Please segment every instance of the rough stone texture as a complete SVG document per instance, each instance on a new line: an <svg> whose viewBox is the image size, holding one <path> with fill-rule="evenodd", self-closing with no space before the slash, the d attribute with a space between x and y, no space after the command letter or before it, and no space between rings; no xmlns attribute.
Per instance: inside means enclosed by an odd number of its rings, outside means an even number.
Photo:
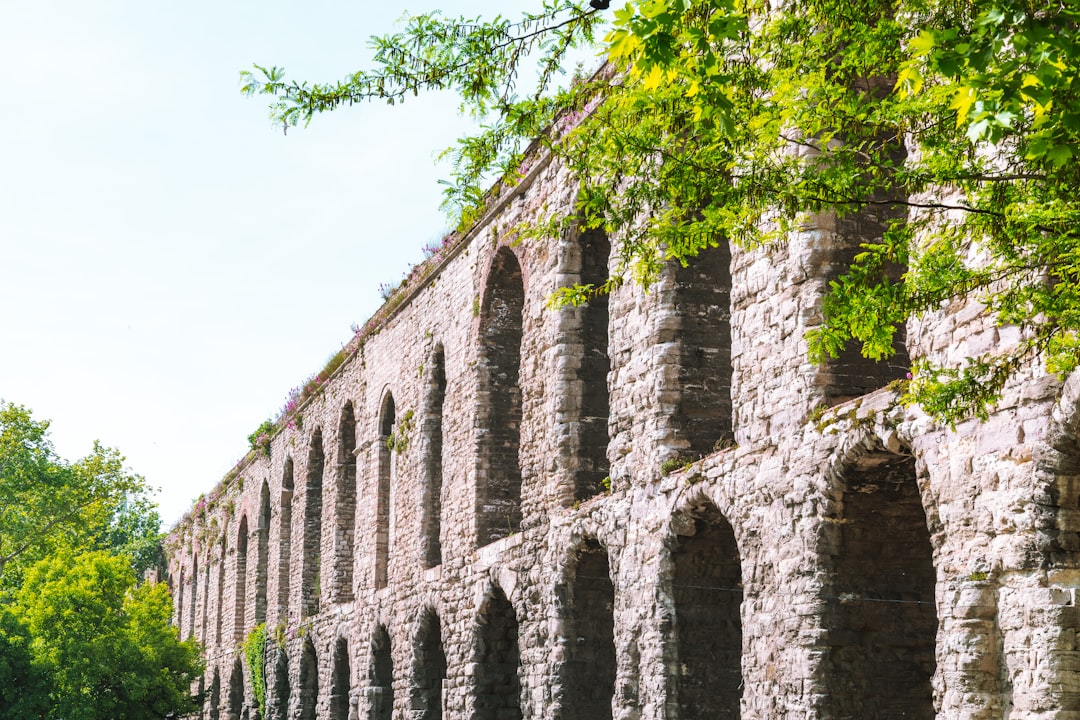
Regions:
<svg viewBox="0 0 1080 720"><path fill-rule="evenodd" d="M258 455L173 530L168 548L178 627L206 644L205 718L255 718L253 683L236 647L258 621L272 627L267 669L268 718L489 719L840 718L1080 719L1080 649L1077 642L1080 532L1080 375L1061 383L1032 367L1020 374L987 422L939 428L914 409L897 408L885 383L905 367L875 367L852 355L822 368L807 364L803 334L821 322L821 296L841 261L880 223L818 218L782 244L750 250L721 247L687 270L670 267L649 293L627 284L585 308L555 311L545 303L553 289L573 282L603 282L612 250L607 238L572 232L540 242L515 243L514 225L571 207L575 185L560 167L540 161L428 280L394 311L301 411L302 422L275 435L267 455ZM1017 341L1015 330L993 326L976 303L956 303L907 327L907 354L950 359Z"/></svg>

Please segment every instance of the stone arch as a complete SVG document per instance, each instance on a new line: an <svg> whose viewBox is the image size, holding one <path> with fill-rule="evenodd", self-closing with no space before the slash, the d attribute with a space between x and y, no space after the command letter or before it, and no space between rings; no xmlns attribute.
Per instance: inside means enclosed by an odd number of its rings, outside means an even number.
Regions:
<svg viewBox="0 0 1080 720"><path fill-rule="evenodd" d="M207 548L204 566L204 574L203 589L201 596L203 599L203 610L200 617L200 627L199 640L204 646L209 644L209 638L207 632L207 626L211 612L210 600L211 596L210 587L211 587L212 563L211 548ZM219 612L215 607L214 611Z"/></svg>
<svg viewBox="0 0 1080 720"><path fill-rule="evenodd" d="M422 614L417 627L414 644L414 660L410 707L413 712L413 720L442 720L445 703L444 690L447 677L447 665L439 616L433 609L428 608Z"/></svg>
<svg viewBox="0 0 1080 720"><path fill-rule="evenodd" d="M245 697L244 676L241 659L238 655L234 660L230 676L227 709L229 720L239 720L244 714L244 703Z"/></svg>
<svg viewBox="0 0 1080 720"><path fill-rule="evenodd" d="M562 639L565 660L560 672L562 688L562 709L559 717L568 719L585 718L592 720L611 720L617 667L614 630L614 607L615 597L608 552L597 540L589 538L580 544L569 565L567 585L562 589L565 594L566 634Z"/></svg>
<svg viewBox="0 0 1080 720"><path fill-rule="evenodd" d="M309 446L305 485L303 551L301 577L301 617L305 618L318 614L320 608L321 592L321 559L324 457L322 432L320 428L316 428L312 435Z"/></svg>
<svg viewBox="0 0 1080 720"><path fill-rule="evenodd" d="M189 636L197 639L196 631L197 627L198 581L198 559L197 554L193 554L192 561L192 569L190 587L189 614L188 624L189 630Z"/></svg>
<svg viewBox="0 0 1080 720"><path fill-rule="evenodd" d="M349 720L349 707L351 688L351 678L347 640L340 636L334 645L333 664L329 702L330 708L329 720Z"/></svg>
<svg viewBox="0 0 1080 720"><path fill-rule="evenodd" d="M339 425L337 453L337 465L335 499L336 524L334 538L333 596L339 602L351 602L354 596L353 585L353 576L356 505L357 501L356 482L356 426L353 403L348 400L343 408Z"/></svg>
<svg viewBox="0 0 1080 720"><path fill-rule="evenodd" d="M824 649L822 710L827 717L935 718L931 682L935 669L936 636L938 624L935 599L936 577L930 533L920 494L914 457L881 451L862 453L836 476L820 542L826 573L823 601Z"/></svg>
<svg viewBox="0 0 1080 720"><path fill-rule="evenodd" d="M289 720L289 707L291 696L291 688L289 680L289 665L288 656L283 648L275 648L272 666L273 675L271 685L267 688L268 704L267 710L270 720Z"/></svg>
<svg viewBox="0 0 1080 720"><path fill-rule="evenodd" d="M391 720L394 702L392 649L390 637L385 625L378 625L373 633L370 649L371 658L368 673L368 685L366 694L368 701L368 720Z"/></svg>
<svg viewBox="0 0 1080 720"><path fill-rule="evenodd" d="M376 443L378 458L376 497L376 545L374 575L374 586L377 590L386 587L388 580L388 569L391 538L392 489L394 484L395 462L394 458L395 452L393 436L396 419L396 408L392 393L387 389L380 404L379 423L379 436Z"/></svg>
<svg viewBox="0 0 1080 720"><path fill-rule="evenodd" d="M281 488L279 519L278 554L278 616L281 621L287 622L289 618L289 612L291 581L292 513L292 502L294 491L294 465L292 457L287 456L284 464Z"/></svg>
<svg viewBox="0 0 1080 720"><path fill-rule="evenodd" d="M219 720L220 712L220 703L221 683L219 669L214 668L207 701L206 715L209 720Z"/></svg>
<svg viewBox="0 0 1080 720"><path fill-rule="evenodd" d="M807 265L821 284L822 302L832 282L836 281L849 270L857 254L863 251L863 243L877 241L882 237L891 222L900 221L906 217L907 210L902 203L875 203L841 217L833 216L834 232L815 234L821 240L813 250ZM900 322L894 336L892 357L879 362L863 356L860 343L854 340L848 342L837 358L827 361L818 370L815 382L820 387L826 406L833 406L867 394L905 377L910 367L910 360L906 344L906 326ZM878 276L899 284L907 268L903 265L891 263L878 271ZM901 142L897 148L897 161L902 164L905 152Z"/></svg>
<svg viewBox="0 0 1080 720"><path fill-rule="evenodd" d="M299 704L297 720L317 720L317 710L319 687L319 675L318 660L314 644L309 636L305 641L301 657L299 672Z"/></svg>
<svg viewBox="0 0 1080 720"><path fill-rule="evenodd" d="M227 538L227 534L223 532L221 542L218 566L217 595L216 601L215 624L215 642L219 647L222 643L222 635L223 621L225 613L224 608L224 591L226 580L226 563L228 555Z"/></svg>
<svg viewBox="0 0 1080 720"><path fill-rule="evenodd" d="M562 413L559 422L567 425L569 432L564 433L563 461L571 471L572 501L583 501L601 492L604 480L610 473L607 455L609 440L609 418L610 410L608 380L610 361L608 349L609 333L609 295L605 292L597 292L583 305L573 310L565 309L560 324L562 342L569 349L564 357ZM583 230L577 237L576 246L570 254L574 260L567 269L567 279L571 283L603 288L609 279L611 244L607 235L601 228Z"/></svg>
<svg viewBox="0 0 1080 720"><path fill-rule="evenodd" d="M673 650L668 659L673 700L676 706L674 716L687 720L739 719L742 691L742 635L741 608L743 596L741 563L738 545L731 525L711 501L701 499L686 510L674 516L671 549L671 596L675 613Z"/></svg>
<svg viewBox="0 0 1080 720"><path fill-rule="evenodd" d="M265 479L260 487L260 500L257 530L256 556L255 593L254 621L256 625L266 622L267 616L268 592L269 538L272 518L269 485Z"/></svg>
<svg viewBox="0 0 1080 720"><path fill-rule="evenodd" d="M237 534L237 547L235 559L234 583L234 641L240 642L243 638L246 626L247 567L248 533L248 523L246 515L242 515Z"/></svg>
<svg viewBox="0 0 1080 720"><path fill-rule="evenodd" d="M187 607L185 603L186 568L181 564L178 586L176 593L176 613L175 617L179 633L183 638L186 632L186 628L185 624L187 615Z"/></svg>
<svg viewBox="0 0 1080 720"><path fill-rule="evenodd" d="M475 670L475 704L477 720L521 720L521 690L519 674L520 662L518 621L513 607L500 587L494 585L488 593L480 607L473 651Z"/></svg>
<svg viewBox="0 0 1080 720"><path fill-rule="evenodd" d="M432 354L426 383L425 414L422 431L423 435L423 456L424 478L421 525L421 550L424 566L428 568L440 565L442 561L441 536L441 499L443 480L443 407L446 391L445 351L440 343Z"/></svg>
<svg viewBox="0 0 1080 720"><path fill-rule="evenodd" d="M522 392L520 386L520 374L525 292L521 267L517 257L508 247L502 247L496 253L490 268L480 310L477 409L478 465L476 479L477 545L482 546L520 530L522 515L522 477L520 461L520 438L522 415Z"/></svg>
<svg viewBox="0 0 1080 720"><path fill-rule="evenodd" d="M685 266L674 263L672 300L674 304L675 321L661 329L660 343L672 343L677 347L678 373L674 385L666 389L673 397L675 443L691 456L705 456L733 438L733 426L731 340L731 252L727 239L720 239L717 246L704 248Z"/></svg>

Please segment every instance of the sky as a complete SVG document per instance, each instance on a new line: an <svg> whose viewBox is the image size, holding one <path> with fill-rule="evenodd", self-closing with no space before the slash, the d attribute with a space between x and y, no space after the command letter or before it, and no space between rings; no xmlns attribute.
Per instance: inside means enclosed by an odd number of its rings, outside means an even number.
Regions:
<svg viewBox="0 0 1080 720"><path fill-rule="evenodd" d="M289 390L318 369L379 306L378 284L398 282L427 242L441 238L448 226L437 181L450 171L434 157L470 127L451 95L421 97L397 107L369 103L316 117L309 127L284 133L269 121L266 100L241 96L238 72L255 64L283 66L291 79L334 81L365 64L369 36L392 31L406 8L390 3L254 0L0 0L0 398L31 408L36 418L51 420L51 437L60 455L72 460L90 453L94 439L122 451L130 467L155 487L166 528L247 452L247 435L281 407ZM446 15L515 15L539 2L438 0ZM427 12L435 2L407 9Z"/></svg>

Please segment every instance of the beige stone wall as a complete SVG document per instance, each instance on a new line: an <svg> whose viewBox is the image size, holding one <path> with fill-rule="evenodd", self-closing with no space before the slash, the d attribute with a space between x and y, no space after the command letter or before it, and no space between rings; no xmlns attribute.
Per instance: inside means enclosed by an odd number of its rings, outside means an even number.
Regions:
<svg viewBox="0 0 1080 720"><path fill-rule="evenodd" d="M253 686L236 647L259 621L276 637L266 660L270 718L438 718L568 718L1068 718L1080 718L1076 602L1080 545L1080 377L1061 384L1033 369L1018 377L988 422L937 428L916 410L897 408L885 383L899 372L850 361L821 369L806 363L803 333L820 321L820 296L835 266L873 224L820 220L782 246L731 251L729 278L669 269L648 293L628 283L608 299L607 379L583 355L601 352L585 309L554 311L546 303L554 288L581 279L580 235L514 243L514 224L571 208L575 186L558 166L539 163L520 187L474 230L454 256L399 308L301 411L302 422L275 435L268 456L257 455L171 533L168 563L182 636L194 635L206 646L205 718L255 718ZM973 305L946 308L908 328L911 354L972 352L1010 339ZM521 269L520 359L514 376L484 343L490 328L513 319L514 278L503 277L510 252ZM609 491L582 485L580 467L598 465L585 434L607 383ZM506 506L507 461L516 435L521 508ZM441 489L434 504L431 466L441 393ZM388 397L393 399L395 450L387 450ZM439 527L440 563L432 564L431 528ZM442 352L445 392L435 392L438 352Z"/></svg>

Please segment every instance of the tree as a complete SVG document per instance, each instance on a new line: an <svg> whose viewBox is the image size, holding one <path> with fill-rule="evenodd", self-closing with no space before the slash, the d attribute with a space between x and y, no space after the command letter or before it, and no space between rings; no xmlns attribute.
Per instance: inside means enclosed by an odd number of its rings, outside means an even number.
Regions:
<svg viewBox="0 0 1080 720"><path fill-rule="evenodd" d="M897 328L956 299L982 302L999 323L1021 329L1016 344L954 365L935 357L918 359L904 397L946 423L986 412L1015 370L1037 359L1062 376L1080 364L1080 166L1074 160L1080 146L1080 0L792 0L771 5L761 0L632 0L614 14L613 26L602 43L609 63L602 71L559 88L554 81L570 47L591 43L605 0L593 0L591 9L567 0L546 0L540 12L520 20L444 20L438 13L416 16L398 34L374 39L375 67L334 84L290 83L276 66L245 74L244 92L273 95L272 116L287 126L309 121L315 114L366 100L397 102L421 90L453 88L486 124L477 136L462 139L454 150L455 176L447 197L464 225L475 221L490 171L503 173L492 194L519 178L526 146L535 138L574 170L581 187L575 218L543 218L531 231L542 238L569 221L603 228L620 243L621 265L610 284L629 276L648 285L665 262L687 262L724 238L748 246L781 241L816 214L878 211L889 219L881 238L866 244L824 302L825 322L809 334L811 358L823 362L854 341L869 358L889 357ZM534 84L518 94L528 54L538 55L540 71ZM561 298L576 303L605 288L578 287Z"/></svg>
<svg viewBox="0 0 1080 720"><path fill-rule="evenodd" d="M0 401L0 588L18 586L23 568L64 548L71 550L109 548L131 555L139 571L156 564L160 534L160 520L154 507L147 496L148 488L144 479L125 468L122 454L96 442L90 455L72 464L58 457L48 436L49 421L35 421L30 411L22 406Z"/></svg>
<svg viewBox="0 0 1080 720"><path fill-rule="evenodd" d="M170 624L172 605L166 585L158 583L137 585L129 559L101 550L76 555L58 554L37 563L26 572L26 580L18 593L12 612L22 622L31 641L29 645L33 667L48 678L48 716L68 720L157 720L172 713L186 714L198 708L188 689L202 670L199 647L194 640L180 642L178 630Z"/></svg>

